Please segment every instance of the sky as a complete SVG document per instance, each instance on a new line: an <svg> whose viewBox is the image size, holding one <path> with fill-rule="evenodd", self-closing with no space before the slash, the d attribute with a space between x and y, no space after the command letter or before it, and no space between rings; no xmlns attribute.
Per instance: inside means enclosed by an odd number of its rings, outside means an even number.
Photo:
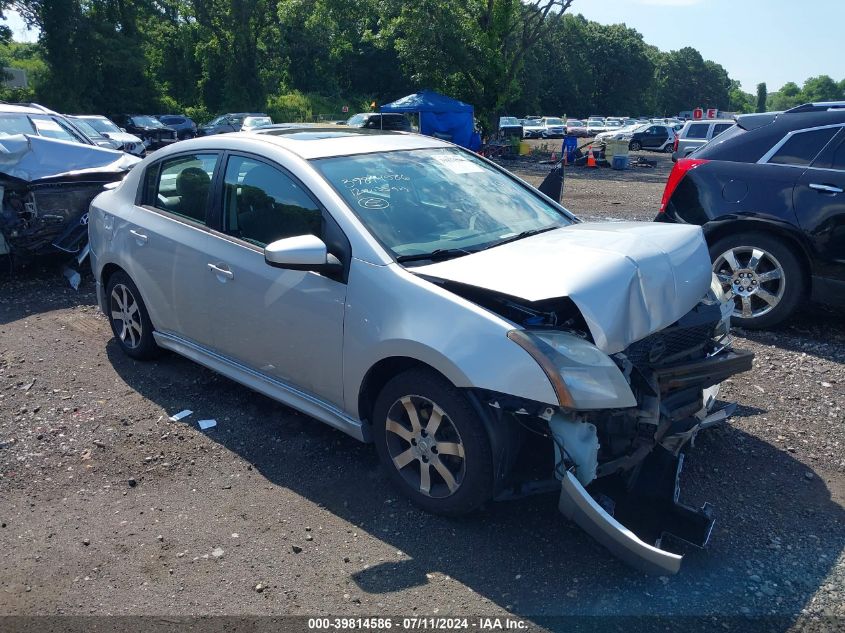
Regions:
<svg viewBox="0 0 845 633"><path fill-rule="evenodd" d="M740 81L745 91L755 93L757 84L765 81L770 93L777 90L791 80L801 86L808 77L826 74L840 82L845 76L845 0L575 0L569 11L602 23L624 23L642 34L646 42L666 51L691 46L700 51L704 58L712 60L724 66L731 77Z"/></svg>
<svg viewBox="0 0 845 633"><path fill-rule="evenodd" d="M845 78L845 0L575 0L570 11L602 23L624 23L643 34L645 41L663 50L675 50L688 46L698 49L706 59L710 59L724 66L732 78L740 81L747 92L756 93L757 83L766 82L769 92L777 91L785 82L793 81L800 86L809 77L826 74L839 81ZM28 31L18 15L9 10L7 23L18 41L35 41L38 32Z"/></svg>

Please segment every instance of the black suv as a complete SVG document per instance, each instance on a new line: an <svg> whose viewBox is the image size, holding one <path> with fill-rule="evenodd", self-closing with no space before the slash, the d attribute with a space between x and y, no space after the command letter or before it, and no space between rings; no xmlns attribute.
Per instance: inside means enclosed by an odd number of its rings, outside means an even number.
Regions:
<svg viewBox="0 0 845 633"><path fill-rule="evenodd" d="M165 125L152 115L125 114L116 116L112 119L125 131L142 139L144 145L147 150L155 150L178 141L176 130Z"/></svg>
<svg viewBox="0 0 845 633"><path fill-rule="evenodd" d="M412 132L411 122L406 115L399 113L360 113L350 117L345 124L351 127L370 129L377 129Z"/></svg>
<svg viewBox="0 0 845 633"><path fill-rule="evenodd" d="M784 112L739 116L736 126L677 163L669 176L657 221L701 225L710 248L714 270L735 305L733 323L748 328L765 328L786 320L806 299L845 307L845 102L805 104Z"/></svg>

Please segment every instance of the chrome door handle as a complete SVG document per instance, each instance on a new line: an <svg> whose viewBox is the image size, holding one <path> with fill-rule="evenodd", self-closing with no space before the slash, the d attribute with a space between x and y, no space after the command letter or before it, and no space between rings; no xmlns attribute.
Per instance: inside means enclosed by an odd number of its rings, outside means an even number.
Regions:
<svg viewBox="0 0 845 633"><path fill-rule="evenodd" d="M809 184L810 188L820 192L834 194L843 193L843 189L838 187L822 184Z"/></svg>
<svg viewBox="0 0 845 633"><path fill-rule="evenodd" d="M228 279L234 279L234 273L230 270L225 269L209 262L207 265L209 269L215 274L220 275Z"/></svg>
<svg viewBox="0 0 845 633"><path fill-rule="evenodd" d="M137 231L131 228L130 232L136 239L140 245L145 244L148 240L148 236Z"/></svg>

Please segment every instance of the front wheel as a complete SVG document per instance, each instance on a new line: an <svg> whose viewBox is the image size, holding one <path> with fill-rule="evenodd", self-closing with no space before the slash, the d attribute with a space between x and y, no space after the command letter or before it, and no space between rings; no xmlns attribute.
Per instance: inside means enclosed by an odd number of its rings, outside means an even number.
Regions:
<svg viewBox="0 0 845 633"><path fill-rule="evenodd" d="M629 150L632 151L639 151L642 149L642 145L640 141L635 140L630 142L629 146Z"/></svg>
<svg viewBox="0 0 845 633"><path fill-rule="evenodd" d="M481 419L461 391L441 376L430 370L416 369L399 374L387 383L377 398L374 409L373 426L376 448L381 461L394 485L417 505L430 512L447 515L459 515L472 511L489 499L493 492L493 458L489 439Z"/></svg>
<svg viewBox="0 0 845 633"><path fill-rule="evenodd" d="M806 293L802 268L797 258L783 241L769 235L752 233L739 233L721 239L710 248L714 272L719 279L726 294L734 304L732 324L751 329L767 328L779 324L792 315Z"/></svg>

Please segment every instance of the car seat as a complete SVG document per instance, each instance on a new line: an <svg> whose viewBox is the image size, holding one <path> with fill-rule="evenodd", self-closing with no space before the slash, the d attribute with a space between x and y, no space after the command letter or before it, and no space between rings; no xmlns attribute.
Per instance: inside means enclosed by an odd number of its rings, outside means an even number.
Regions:
<svg viewBox="0 0 845 633"><path fill-rule="evenodd" d="M208 194L210 187L210 177L204 170L198 167L188 167L179 173L176 179L175 187L179 200L177 213L201 222L205 222Z"/></svg>

